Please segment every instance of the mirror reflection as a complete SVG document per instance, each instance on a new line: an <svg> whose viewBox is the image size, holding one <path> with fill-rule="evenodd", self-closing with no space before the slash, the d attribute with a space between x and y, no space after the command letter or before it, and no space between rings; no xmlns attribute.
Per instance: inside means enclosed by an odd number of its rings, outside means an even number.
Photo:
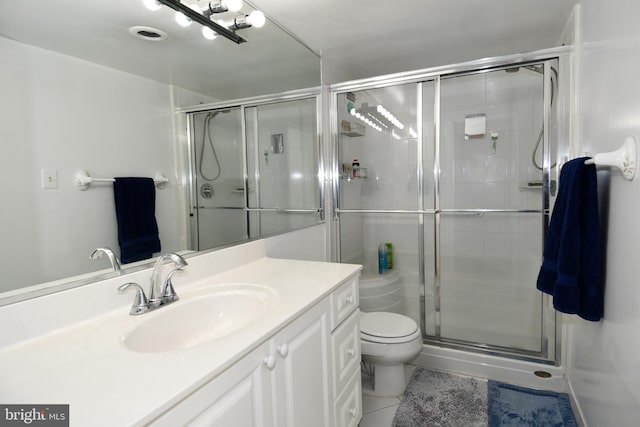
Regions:
<svg viewBox="0 0 640 427"><path fill-rule="evenodd" d="M188 218L183 215L194 207L180 185L183 170L177 170L182 155L174 137L181 131L175 121L175 109L187 106L262 95L316 86L320 83L319 57L268 19L263 27L237 30L248 41L239 45L223 38L205 39L199 24L183 28L174 23L175 12L166 7L153 12L147 9L142 0L95 0L91 2L56 0L47 4L47 13L33 13L42 7L42 3L28 0L4 3L0 7L0 54L4 62L0 72L4 84L0 112L4 118L0 131L0 139L6 160L0 183L6 208L0 211L3 247L0 267L5 273L0 286L0 299L20 294L23 289L47 282L61 283L88 278L113 271L108 257L89 259L95 248L109 247L119 254L112 182L93 182L85 192L73 185L78 171L85 170L94 178L167 176L169 183L155 190L155 213L163 252L176 252L213 246L262 234L246 229L238 235L201 245L193 239ZM225 176L224 166L219 174L234 192L233 207L246 198L241 175ZM140 39L132 29L139 26L155 28L167 36L161 41ZM216 176L209 148L204 150L205 174ZM218 115L210 121L239 119L239 108ZM267 213L238 211L232 212L246 224L247 215L263 216ZM253 9L246 1L237 15L249 15ZM241 142L225 139L235 150ZM216 148L223 157L226 147ZM285 231L286 225L269 230ZM234 163L243 157L236 151ZM213 126L214 133L226 128ZM286 193L289 184L278 188ZM243 169L234 165L235 173Z"/></svg>
<svg viewBox="0 0 640 427"><path fill-rule="evenodd" d="M188 246L202 250L296 229L319 222L322 215L318 176L319 160L317 109L317 96L259 104L190 113L191 168L191 184L192 208L189 212L192 242ZM245 168L247 172L246 183L243 176ZM241 124L244 115L244 132Z"/></svg>

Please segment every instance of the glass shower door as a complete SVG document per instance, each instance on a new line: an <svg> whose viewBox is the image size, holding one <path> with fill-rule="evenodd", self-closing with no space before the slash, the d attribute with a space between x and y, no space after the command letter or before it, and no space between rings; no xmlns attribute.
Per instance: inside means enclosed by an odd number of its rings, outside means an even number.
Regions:
<svg viewBox="0 0 640 427"><path fill-rule="evenodd" d="M468 343L534 353L543 353L543 298L535 285L542 252L543 197L542 172L531 160L540 155L543 147L539 138L543 121L543 65L532 66L446 78L441 80L439 166L439 210L437 214L439 263L437 283L439 296L439 335L441 340Z"/></svg>
<svg viewBox="0 0 640 427"><path fill-rule="evenodd" d="M248 209L250 216L250 238L264 236L300 228L318 223L322 215L320 207L320 189L318 177L319 160L318 124L316 119L317 99L313 97L303 99L278 102L245 108L245 118L247 143Z"/></svg>
<svg viewBox="0 0 640 427"><path fill-rule="evenodd" d="M243 148L240 108L227 108L194 114L193 121L194 132L193 163L195 181L194 198L195 203L192 220L193 239L197 250L204 250L246 240L248 236L246 215L243 210L245 204L244 193Z"/></svg>

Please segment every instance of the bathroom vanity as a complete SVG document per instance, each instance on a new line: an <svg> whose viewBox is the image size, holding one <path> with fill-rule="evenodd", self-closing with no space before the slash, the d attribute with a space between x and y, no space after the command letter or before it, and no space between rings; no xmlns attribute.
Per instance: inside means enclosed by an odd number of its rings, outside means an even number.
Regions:
<svg viewBox="0 0 640 427"><path fill-rule="evenodd" d="M70 404L70 425L146 425L171 426L183 425L240 426L357 426L362 414L361 404L358 287L361 266L267 258L262 240L190 258L184 272L173 277L173 284L181 300L149 313L135 316L128 314L134 294L118 295L115 288L127 282L136 282L146 288L151 272L147 270L0 308L0 323L13 326L0 339L0 401L4 404Z"/></svg>

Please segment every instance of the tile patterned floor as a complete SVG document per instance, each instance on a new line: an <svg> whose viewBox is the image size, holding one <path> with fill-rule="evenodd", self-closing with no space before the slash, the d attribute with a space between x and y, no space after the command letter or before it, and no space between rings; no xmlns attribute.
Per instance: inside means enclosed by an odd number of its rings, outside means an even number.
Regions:
<svg viewBox="0 0 640 427"><path fill-rule="evenodd" d="M370 393L371 387L371 381L369 376L363 372L362 382L363 386L363 394L362 398L363 412L363 417L359 425L361 427L391 427L394 416L401 400L400 396L391 398L374 396ZM409 365L405 365L405 378L410 378L415 366Z"/></svg>

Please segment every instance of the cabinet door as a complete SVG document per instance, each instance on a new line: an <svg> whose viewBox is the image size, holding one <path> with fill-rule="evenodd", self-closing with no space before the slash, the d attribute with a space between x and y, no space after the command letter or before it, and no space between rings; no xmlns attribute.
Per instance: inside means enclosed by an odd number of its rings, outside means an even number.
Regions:
<svg viewBox="0 0 640 427"><path fill-rule="evenodd" d="M330 364L328 319L329 307L328 300L324 300L276 335L272 341L272 350L277 360L272 376L273 380L272 397L274 401L274 425L280 427L331 427L331 404L329 395L331 376L329 369Z"/></svg>
<svg viewBox="0 0 640 427"><path fill-rule="evenodd" d="M270 399L270 373L263 360L268 356L270 347L265 343L224 372L219 376L202 387L152 423L153 426L193 426L222 427L238 426L247 427L272 427L272 403Z"/></svg>

